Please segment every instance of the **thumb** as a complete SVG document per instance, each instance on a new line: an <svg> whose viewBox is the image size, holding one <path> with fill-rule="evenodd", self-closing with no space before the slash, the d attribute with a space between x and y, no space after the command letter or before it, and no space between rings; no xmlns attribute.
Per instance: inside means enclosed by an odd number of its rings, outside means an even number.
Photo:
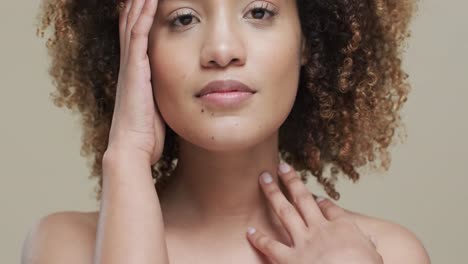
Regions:
<svg viewBox="0 0 468 264"><path fill-rule="evenodd" d="M326 198L321 196L317 196L316 200L317 204L321 211L327 220L333 220L345 215L345 210L337 205L329 199Z"/></svg>

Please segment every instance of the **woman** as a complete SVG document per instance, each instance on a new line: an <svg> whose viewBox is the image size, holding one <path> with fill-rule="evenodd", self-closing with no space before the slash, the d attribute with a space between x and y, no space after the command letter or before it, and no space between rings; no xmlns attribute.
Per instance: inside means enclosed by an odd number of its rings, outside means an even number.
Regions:
<svg viewBox="0 0 468 264"><path fill-rule="evenodd" d="M388 148L399 121L399 112L410 88L400 67L400 46L407 35L407 25L412 13L412 3L403 1L299 0L240 1L236 0L129 0L119 5L114 1L67 1L51 0L44 8L42 31L52 23L56 33L47 44L54 60L50 71L57 84L56 104L79 110L83 114L85 131L83 149L86 154L94 154L93 174L100 179L98 193L102 208L97 212L60 212L43 217L26 241L23 253L23 263L380 263L430 263L423 246L411 232L396 224L340 208L328 199L312 196L304 184L307 175L313 175L331 198L340 199L334 184L340 171L354 181L359 179L358 168L380 157L380 167L389 168ZM330 177L326 177L325 165L330 165Z"/></svg>

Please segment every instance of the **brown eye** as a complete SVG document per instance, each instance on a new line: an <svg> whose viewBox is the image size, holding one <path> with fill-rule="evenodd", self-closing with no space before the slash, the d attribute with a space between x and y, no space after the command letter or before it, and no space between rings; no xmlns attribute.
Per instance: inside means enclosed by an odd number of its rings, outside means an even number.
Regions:
<svg viewBox="0 0 468 264"><path fill-rule="evenodd" d="M250 11L252 15L253 18L258 19L262 19L265 15L266 12L268 12L268 10L260 8L255 8ZM272 15L271 13L270 15Z"/></svg>
<svg viewBox="0 0 468 264"><path fill-rule="evenodd" d="M191 15L184 15L177 17L175 21L177 21L178 18L180 22L180 24L181 24L185 26L190 24L193 18Z"/></svg>
<svg viewBox="0 0 468 264"><path fill-rule="evenodd" d="M187 13L185 14L176 14L176 16L172 19L171 20L171 24L170 22L171 27L182 27L190 25L195 17L193 14L194 13Z"/></svg>
<svg viewBox="0 0 468 264"><path fill-rule="evenodd" d="M261 5L260 6L256 6L252 8L248 11L246 19L247 18L252 18L256 20L264 20L272 18L277 14L277 10L274 8L270 8L270 4L268 3L261 3ZM267 15L266 19L264 19L265 17L265 15ZM251 15L251 17L247 16L250 15Z"/></svg>

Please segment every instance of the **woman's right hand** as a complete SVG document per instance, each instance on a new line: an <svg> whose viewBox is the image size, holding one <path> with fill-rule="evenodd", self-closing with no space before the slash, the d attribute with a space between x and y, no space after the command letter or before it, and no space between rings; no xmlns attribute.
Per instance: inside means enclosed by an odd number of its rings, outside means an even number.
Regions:
<svg viewBox="0 0 468 264"><path fill-rule="evenodd" d="M114 110L110 132L108 146L106 151L123 151L131 154L137 152L143 153L143 157L147 157L150 164L155 164L161 157L164 145L165 131L165 124L160 114L153 96L149 58L147 54L149 34L157 8L158 0L126 0L124 9L120 12L119 24L120 46L120 65Z"/></svg>
<svg viewBox="0 0 468 264"><path fill-rule="evenodd" d="M109 137L107 149L103 157L102 198L96 235L96 245L94 259L94 264L104 264L137 263L141 264L158 263L169 263L169 258L166 240L163 214L155 187L150 166L158 161L162 153L165 135L165 125L157 109L153 96L150 65L147 53L149 34L156 11L158 0L127 0L125 9L121 11L119 22L119 30L121 50L120 68L117 87L116 100Z"/></svg>

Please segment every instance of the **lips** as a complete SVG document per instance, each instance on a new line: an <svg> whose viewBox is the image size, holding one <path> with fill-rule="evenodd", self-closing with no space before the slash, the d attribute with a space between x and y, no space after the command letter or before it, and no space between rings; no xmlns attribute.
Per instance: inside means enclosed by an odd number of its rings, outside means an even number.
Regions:
<svg viewBox="0 0 468 264"><path fill-rule="evenodd" d="M208 94L213 93L218 93L239 92L245 92L256 93L256 90L255 90L251 88L247 85L239 81L233 80L217 80L210 82L201 90L196 94L196 97L201 97Z"/></svg>

